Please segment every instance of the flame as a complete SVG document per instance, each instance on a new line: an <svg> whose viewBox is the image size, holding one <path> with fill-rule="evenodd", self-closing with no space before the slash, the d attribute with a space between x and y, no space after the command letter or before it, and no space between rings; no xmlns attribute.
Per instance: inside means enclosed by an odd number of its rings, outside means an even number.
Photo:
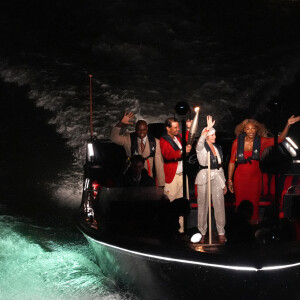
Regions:
<svg viewBox="0 0 300 300"><path fill-rule="evenodd" d="M194 108L195 112L196 113L200 111L200 107L198 106Z"/></svg>

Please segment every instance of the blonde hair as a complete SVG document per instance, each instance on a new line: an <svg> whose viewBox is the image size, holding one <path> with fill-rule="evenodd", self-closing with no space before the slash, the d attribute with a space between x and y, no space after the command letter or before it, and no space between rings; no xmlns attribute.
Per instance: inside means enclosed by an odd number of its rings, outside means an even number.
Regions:
<svg viewBox="0 0 300 300"><path fill-rule="evenodd" d="M265 126L264 124L260 123L254 119L246 119L241 122L241 123L237 125L234 132L237 138L242 132L243 134L245 127L248 123L250 123L254 124L257 129L257 130L256 134L261 137L267 137L268 131Z"/></svg>

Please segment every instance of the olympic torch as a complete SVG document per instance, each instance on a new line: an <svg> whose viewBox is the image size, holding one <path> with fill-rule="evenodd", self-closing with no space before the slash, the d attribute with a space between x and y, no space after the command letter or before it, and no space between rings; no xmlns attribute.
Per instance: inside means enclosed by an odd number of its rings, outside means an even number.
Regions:
<svg viewBox="0 0 300 300"><path fill-rule="evenodd" d="M188 145L192 145L195 138L195 136L197 132L198 128L198 124L199 118L200 107L195 107L195 113L196 113L191 125L190 129L187 143Z"/></svg>

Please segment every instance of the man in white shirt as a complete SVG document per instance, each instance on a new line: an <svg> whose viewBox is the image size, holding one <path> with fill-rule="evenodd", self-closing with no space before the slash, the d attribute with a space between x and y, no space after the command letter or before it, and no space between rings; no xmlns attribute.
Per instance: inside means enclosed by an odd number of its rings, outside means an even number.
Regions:
<svg viewBox="0 0 300 300"><path fill-rule="evenodd" d="M168 118L165 122L166 131L160 139L160 144L162 153L164 160L164 165L165 177L166 181L164 190L170 201L183 197L183 181L182 177L183 171L182 152L182 136L179 132L180 129L178 120L174 118ZM191 125L191 120L186 122L187 131L185 134L186 141L187 140L189 129ZM179 218L180 228L179 232L184 232L183 223L183 218L181 217ZM186 149L187 155L191 150L192 146L187 144ZM188 194L188 182L187 185L187 198L189 198Z"/></svg>

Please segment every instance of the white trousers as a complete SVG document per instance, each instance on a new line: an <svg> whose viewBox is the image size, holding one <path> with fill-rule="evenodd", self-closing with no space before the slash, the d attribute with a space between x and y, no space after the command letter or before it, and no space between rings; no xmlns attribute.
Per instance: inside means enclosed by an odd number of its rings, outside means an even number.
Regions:
<svg viewBox="0 0 300 300"><path fill-rule="evenodd" d="M181 175L176 174L172 182L170 183L165 183L164 191L166 195L167 195L171 202L175 200L175 199L182 198L183 196L183 176ZM186 191L187 199L189 199L189 191L188 182L188 178L186 175Z"/></svg>
<svg viewBox="0 0 300 300"><path fill-rule="evenodd" d="M224 226L225 228L225 214L224 195L223 190L220 186L216 181L217 180L211 179L211 191L212 201L214 209L214 213L216 224L217 230L219 235L224 235L225 233ZM197 199L198 205L198 229L202 235L206 235L207 229L208 204L208 185L207 184L203 185L197 185L197 189L198 195Z"/></svg>
<svg viewBox="0 0 300 300"><path fill-rule="evenodd" d="M168 184L169 183L165 183L164 191L165 193L168 197L171 202L175 200L175 199L182 198L183 196L183 178L182 174L180 175L176 174L172 182ZM182 233L184 232L184 219L181 215L179 218L179 222L180 226L179 232ZM188 182L188 178L186 175L186 191L187 199L189 199L189 191Z"/></svg>

